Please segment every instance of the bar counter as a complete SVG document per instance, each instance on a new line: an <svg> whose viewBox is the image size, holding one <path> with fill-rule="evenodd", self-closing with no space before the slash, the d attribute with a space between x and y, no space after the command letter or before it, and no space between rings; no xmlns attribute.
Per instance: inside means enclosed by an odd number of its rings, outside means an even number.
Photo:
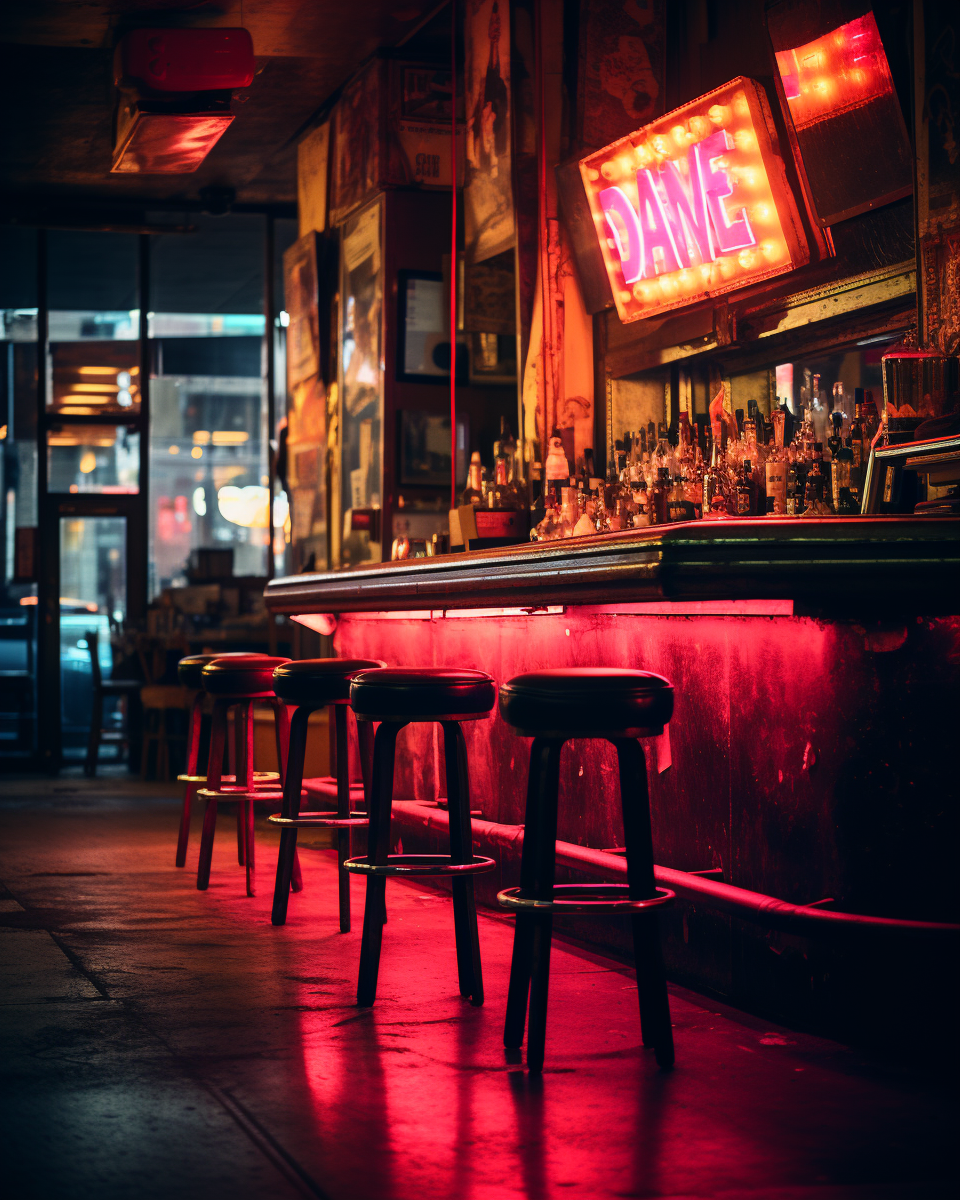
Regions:
<svg viewBox="0 0 960 1200"><path fill-rule="evenodd" d="M707 873L725 885L762 896L751 918L742 920L708 896L683 895L662 917L668 966L674 978L758 1012L767 1010L853 1038L866 1010L882 1021L875 997L919 984L941 989L948 956L925 955L908 944L882 949L862 930L843 943L763 923L763 898L798 906L824 906L849 914L927 922L957 921L956 713L960 684L960 521L952 518L858 517L706 521L274 580L265 591L269 610L321 627L320 614L336 614L336 653L380 659L390 665L472 667L500 680L546 666L625 666L666 675L676 690L669 745L647 745L656 863L665 872ZM476 850L497 859L501 870L477 878L481 898L494 905L496 890L517 884L529 746L496 716L467 724L473 809L481 811ZM568 846L603 851L623 846L615 756L603 741L573 741L563 753L558 838ZM398 741L395 830L409 852L442 847L443 762L434 727L415 724ZM590 942L628 951L620 924L570 918L574 933ZM559 879L588 878L569 852Z"/></svg>
<svg viewBox="0 0 960 1200"><path fill-rule="evenodd" d="M892 516L808 519L794 518L701 521L393 563L371 565L344 571L302 575L274 580L265 591L269 611L285 615L489 607L533 607L625 601L720 601L738 598L791 600L799 611L911 611L935 613L954 611L960 578L960 519L945 517Z"/></svg>

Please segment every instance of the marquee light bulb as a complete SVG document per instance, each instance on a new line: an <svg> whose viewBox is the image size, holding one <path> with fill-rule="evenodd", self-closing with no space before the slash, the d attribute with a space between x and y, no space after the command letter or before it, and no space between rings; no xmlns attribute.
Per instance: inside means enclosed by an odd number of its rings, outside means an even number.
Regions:
<svg viewBox="0 0 960 1200"><path fill-rule="evenodd" d="M708 111L709 120L717 127L724 127L729 124L732 114L729 106L725 105L715 104L710 107Z"/></svg>

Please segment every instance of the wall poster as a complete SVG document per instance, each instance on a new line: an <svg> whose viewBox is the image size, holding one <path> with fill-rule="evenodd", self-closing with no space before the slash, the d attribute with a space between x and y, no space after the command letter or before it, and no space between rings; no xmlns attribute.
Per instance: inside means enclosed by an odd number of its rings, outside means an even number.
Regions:
<svg viewBox="0 0 960 1200"><path fill-rule="evenodd" d="M326 121L306 135L297 147L298 211L299 223L299 233L301 237L313 231L322 232L327 228L327 196L330 135L330 122Z"/></svg>
<svg viewBox="0 0 960 1200"><path fill-rule="evenodd" d="M580 41L580 79L578 91L577 136L584 150L604 146L650 122L664 112L663 93L665 65L665 0L581 0Z"/></svg>
<svg viewBox="0 0 960 1200"><path fill-rule="evenodd" d="M464 217L466 258L468 263L483 261L514 246L515 234L511 161L509 0L467 0L465 34L465 75L466 159L464 185Z"/></svg>
<svg viewBox="0 0 960 1200"><path fill-rule="evenodd" d="M317 237L312 231L297 241L284 254L284 306L289 316L287 331L287 475L291 520L291 538L301 561L312 555L318 570L327 566L326 535L327 529L326 494L316 465L326 446L326 398L321 373L318 300Z"/></svg>
<svg viewBox="0 0 960 1200"><path fill-rule="evenodd" d="M333 223L338 223L343 216L376 189L380 181L381 164L380 158L382 63L375 61L346 86L334 111L334 146L342 148L338 153L335 149L331 182L330 216Z"/></svg>
<svg viewBox="0 0 960 1200"><path fill-rule="evenodd" d="M381 201L377 199L344 223L341 247L340 423L341 501L344 516L343 565L380 560L380 542L369 533L356 528L350 510L377 509L381 506L383 381L381 366L381 338L383 295L381 241Z"/></svg>

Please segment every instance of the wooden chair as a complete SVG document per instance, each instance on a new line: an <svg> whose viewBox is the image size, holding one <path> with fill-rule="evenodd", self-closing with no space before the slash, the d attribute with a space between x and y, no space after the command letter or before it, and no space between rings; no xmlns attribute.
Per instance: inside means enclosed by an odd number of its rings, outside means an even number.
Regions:
<svg viewBox="0 0 960 1200"><path fill-rule="evenodd" d="M169 713L184 712L190 707L192 695L189 690L178 685L158 684L149 684L140 688L140 700L143 710L143 742L141 754L141 778L147 779L151 749L155 751L155 779L168 781L171 777L170 746L173 742L182 746L182 759L186 762L188 737L185 721L182 728L171 728Z"/></svg>
<svg viewBox="0 0 960 1200"><path fill-rule="evenodd" d="M138 694L143 681L125 679L103 679L100 667L98 652L99 634L95 631L87 631L85 636L91 659L93 690L91 720L84 774L95 778L101 741L110 741L122 744L128 741L128 730L120 733L103 730L103 704L105 696L120 696L129 698ZM129 710L125 717L129 724Z"/></svg>

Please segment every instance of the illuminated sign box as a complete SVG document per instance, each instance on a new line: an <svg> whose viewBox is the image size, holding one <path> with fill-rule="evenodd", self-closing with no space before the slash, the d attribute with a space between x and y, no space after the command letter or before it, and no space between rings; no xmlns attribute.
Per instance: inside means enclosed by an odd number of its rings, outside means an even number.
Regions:
<svg viewBox="0 0 960 1200"><path fill-rule="evenodd" d="M829 225L911 194L913 182L910 145L887 58L874 15L870 12L797 45L793 44L798 34L792 5L779 5L768 12L768 27L782 87L782 101L794 125L805 175L821 225Z"/></svg>
<svg viewBox="0 0 960 1200"><path fill-rule="evenodd" d="M774 139L772 118L762 88L742 76L580 161L580 168L618 314L625 323L702 301L796 269L811 258L799 215Z"/></svg>

